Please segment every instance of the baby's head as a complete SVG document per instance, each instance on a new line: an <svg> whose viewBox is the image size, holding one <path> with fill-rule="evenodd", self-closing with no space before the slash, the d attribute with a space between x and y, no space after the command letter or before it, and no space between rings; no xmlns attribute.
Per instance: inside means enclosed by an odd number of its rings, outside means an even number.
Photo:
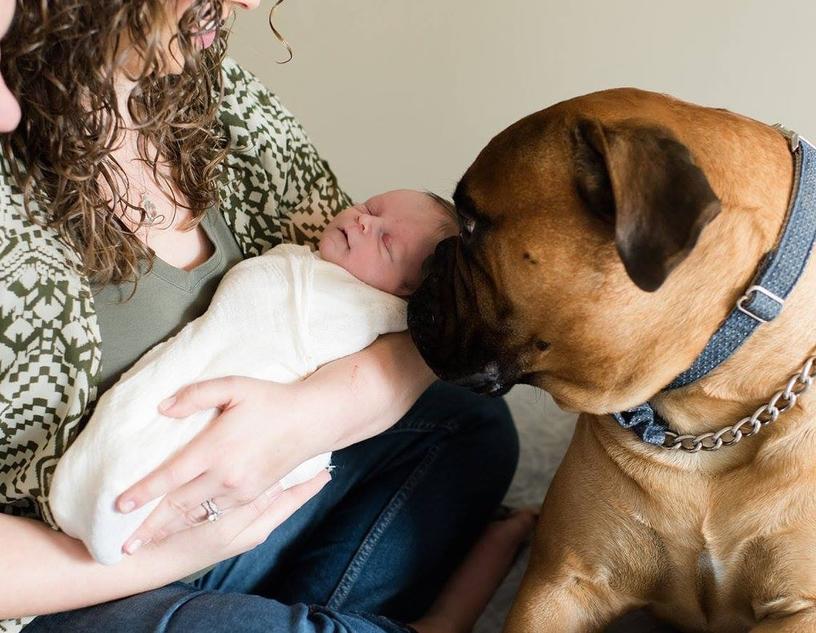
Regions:
<svg viewBox="0 0 816 633"><path fill-rule="evenodd" d="M435 195L411 190L396 190L377 195L342 211L329 223L321 237L319 248L322 259L341 266L366 283L387 292L402 296L409 295L420 286L422 264L434 251L438 242L459 232L452 205Z"/></svg>

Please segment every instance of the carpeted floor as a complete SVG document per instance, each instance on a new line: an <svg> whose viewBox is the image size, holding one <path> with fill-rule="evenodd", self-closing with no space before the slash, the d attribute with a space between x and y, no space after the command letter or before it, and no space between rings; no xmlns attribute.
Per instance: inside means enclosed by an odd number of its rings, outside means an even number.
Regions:
<svg viewBox="0 0 816 633"><path fill-rule="evenodd" d="M506 499L507 504L513 506L539 506L570 441L577 416L560 410L545 392L525 386L516 386L506 397L519 430L521 446L520 463L514 480ZM499 590L475 629L473 633L496 633L501 631L503 622L521 580L528 558L523 555L516 564ZM645 612L634 612L608 629L608 633L671 633L673 629L660 624Z"/></svg>

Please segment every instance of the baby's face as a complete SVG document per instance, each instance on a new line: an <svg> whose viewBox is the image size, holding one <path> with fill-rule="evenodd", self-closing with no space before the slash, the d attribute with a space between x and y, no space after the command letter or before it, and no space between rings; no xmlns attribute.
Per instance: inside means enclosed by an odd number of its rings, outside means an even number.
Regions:
<svg viewBox="0 0 816 633"><path fill-rule="evenodd" d="M366 283L387 292L403 296L411 294L420 284L422 264L433 252L437 244L442 238L456 233L455 223L447 215L440 203L424 193L411 190L397 190L375 196L339 213L326 228L320 240L319 250L323 259L341 266Z"/></svg>

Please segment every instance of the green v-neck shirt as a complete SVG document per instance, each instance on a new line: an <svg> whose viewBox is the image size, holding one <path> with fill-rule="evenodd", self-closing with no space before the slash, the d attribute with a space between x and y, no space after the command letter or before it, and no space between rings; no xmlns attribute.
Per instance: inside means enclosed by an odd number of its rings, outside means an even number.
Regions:
<svg viewBox="0 0 816 633"><path fill-rule="evenodd" d="M128 368L145 353L157 344L177 334L185 324L204 314L223 275L234 265L243 259L240 248L220 212L213 207L204 214L200 225L215 248L208 259L190 270L176 268L155 255L153 268L138 279L135 294L128 299L134 283L108 284L94 293L94 303L100 330L101 346L101 372L98 395L110 388Z"/></svg>

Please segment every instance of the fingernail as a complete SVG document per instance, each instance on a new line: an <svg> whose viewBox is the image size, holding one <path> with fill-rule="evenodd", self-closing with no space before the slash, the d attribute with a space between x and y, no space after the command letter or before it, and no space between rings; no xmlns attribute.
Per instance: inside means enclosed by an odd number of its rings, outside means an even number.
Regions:
<svg viewBox="0 0 816 633"><path fill-rule="evenodd" d="M128 513L134 509L136 504L134 500L129 500L120 504L120 511L124 513Z"/></svg>
<svg viewBox="0 0 816 633"><path fill-rule="evenodd" d="M174 404L176 400L176 396L172 396L162 401L159 406L161 410L162 409L165 410L169 408Z"/></svg>
<svg viewBox="0 0 816 633"><path fill-rule="evenodd" d="M125 545L125 552L130 555L134 554L143 544L139 538Z"/></svg>

